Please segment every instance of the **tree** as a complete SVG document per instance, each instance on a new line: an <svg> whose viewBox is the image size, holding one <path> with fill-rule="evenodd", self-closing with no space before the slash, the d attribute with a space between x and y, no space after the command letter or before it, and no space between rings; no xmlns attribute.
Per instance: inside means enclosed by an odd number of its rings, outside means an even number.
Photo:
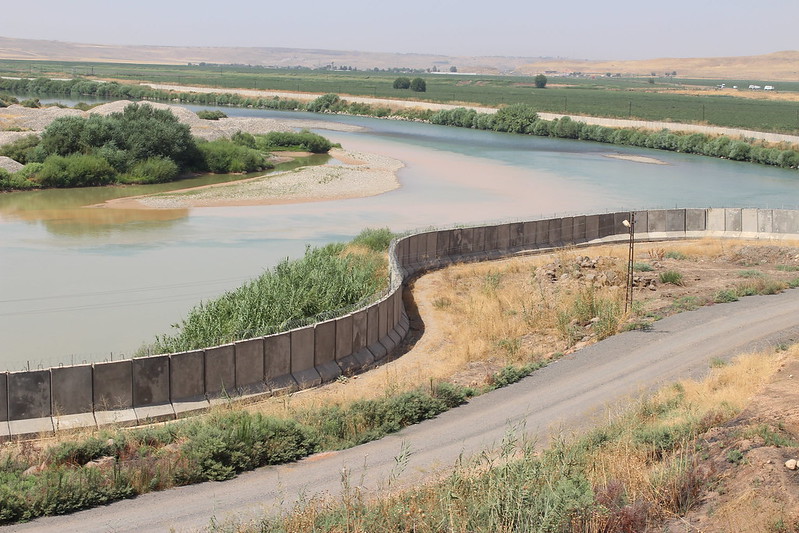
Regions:
<svg viewBox="0 0 799 533"><path fill-rule="evenodd" d="M452 73L457 73L458 71L456 66L451 66L449 70Z"/></svg>
<svg viewBox="0 0 799 533"><path fill-rule="evenodd" d="M411 84L411 80L406 77L399 77L394 80L393 87L395 89L409 89Z"/></svg>
<svg viewBox="0 0 799 533"><path fill-rule="evenodd" d="M545 88L548 80L546 76L542 74L537 74L539 75L535 76L534 81L536 88Z"/></svg>
<svg viewBox="0 0 799 533"><path fill-rule="evenodd" d="M410 84L410 89L415 92L426 92L426 83L424 79L417 77L412 80Z"/></svg>

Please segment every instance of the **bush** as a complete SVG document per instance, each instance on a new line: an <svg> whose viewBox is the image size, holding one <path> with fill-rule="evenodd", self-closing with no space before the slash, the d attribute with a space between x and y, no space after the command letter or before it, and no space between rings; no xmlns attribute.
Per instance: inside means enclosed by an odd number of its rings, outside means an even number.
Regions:
<svg viewBox="0 0 799 533"><path fill-rule="evenodd" d="M38 145L40 140L38 136L34 134L23 137L3 146L0 146L0 156L6 156L24 165L29 162L29 153Z"/></svg>
<svg viewBox="0 0 799 533"><path fill-rule="evenodd" d="M196 112L197 116L201 119L208 120L218 120L224 118L228 118L226 114L219 110L201 110Z"/></svg>
<svg viewBox="0 0 799 533"><path fill-rule="evenodd" d="M42 186L62 188L94 186L105 185L114 181L116 173L109 163L100 157L90 155L74 154L63 157L56 155L48 157L45 161L37 175L37 179Z"/></svg>
<svg viewBox="0 0 799 533"><path fill-rule="evenodd" d="M260 147L265 149L286 148L307 151L314 153L326 153L332 148L332 144L328 139L307 130L299 132L270 132L264 137L265 141Z"/></svg>
<svg viewBox="0 0 799 533"><path fill-rule="evenodd" d="M391 241L395 236L395 234L391 232L389 228L366 228L352 240L352 244L363 246L375 252L386 252L388 249Z"/></svg>
<svg viewBox="0 0 799 533"><path fill-rule="evenodd" d="M410 89L415 92L426 92L426 83L424 79L418 77L411 80L410 85Z"/></svg>
<svg viewBox="0 0 799 533"><path fill-rule="evenodd" d="M161 157L153 157L135 164L128 174L120 178L119 182L146 184L170 182L175 179L179 173L178 167L172 160Z"/></svg>
<svg viewBox="0 0 799 533"><path fill-rule="evenodd" d="M259 151L236 144L228 140L221 139L202 143L198 146L202 156L205 169L213 173L228 173L251 172L264 169L268 166L263 155Z"/></svg>
<svg viewBox="0 0 799 533"><path fill-rule="evenodd" d="M319 97L307 105L307 110L311 112L323 113L326 112L338 112L343 108L343 104L337 94L330 93Z"/></svg>
<svg viewBox="0 0 799 533"><path fill-rule="evenodd" d="M406 77L399 77L394 80L393 85L393 89L409 89L411 85L411 80Z"/></svg>
<svg viewBox="0 0 799 533"><path fill-rule="evenodd" d="M513 104L502 108L497 111L494 116L493 125L495 131L514 133L532 133L534 124L536 124L539 118L533 107L527 104Z"/></svg>
<svg viewBox="0 0 799 533"><path fill-rule="evenodd" d="M670 284L681 286L684 284L682 274L676 271L672 270L668 270L660 273L659 278L661 283Z"/></svg>

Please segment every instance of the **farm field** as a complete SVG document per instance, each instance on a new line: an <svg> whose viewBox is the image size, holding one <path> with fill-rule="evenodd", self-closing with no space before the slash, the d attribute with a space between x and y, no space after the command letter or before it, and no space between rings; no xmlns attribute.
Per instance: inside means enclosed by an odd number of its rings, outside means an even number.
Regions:
<svg viewBox="0 0 799 533"><path fill-rule="evenodd" d="M794 134L799 132L799 82L771 82L767 80L707 80L660 77L621 78L613 77L580 78L550 76L546 89L535 89L532 77L443 74L424 74L346 70L274 69L241 65L155 65L133 64L6 61L0 61L0 76L70 78L77 76L92 80L115 80L121 83L170 83L232 89L255 89L309 93L332 93L346 95L497 106L518 103L528 104L543 112L661 121L686 122ZM399 76L418 76L425 78L427 89L424 93L393 89L393 81ZM774 93L754 92L742 89L750 84L775 85L779 91ZM740 90L713 90L721 83L740 86Z"/></svg>

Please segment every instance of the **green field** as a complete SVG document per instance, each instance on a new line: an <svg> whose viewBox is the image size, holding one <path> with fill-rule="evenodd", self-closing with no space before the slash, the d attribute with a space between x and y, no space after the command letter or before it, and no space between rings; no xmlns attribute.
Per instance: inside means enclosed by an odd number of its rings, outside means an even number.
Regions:
<svg viewBox="0 0 799 533"><path fill-rule="evenodd" d="M531 104L537 111L637 119L697 123L795 134L799 133L799 102L745 99L718 93L698 96L675 93L675 89L714 86L721 82L746 88L750 83L776 85L781 92L799 91L799 83L773 82L766 80L685 80L665 77L651 78L620 78L608 77L586 78L550 78L547 89L535 89L531 77L509 76L482 76L439 74L421 74L427 84L427 91L423 93L392 89L392 82L399 74L389 72L294 69L272 69L239 65L174 66L95 63L0 61L0 76L37 77L85 77L89 79L117 79L124 83L137 82L167 83L225 88L239 88L428 100L432 102L450 102L494 106L516 103Z"/></svg>

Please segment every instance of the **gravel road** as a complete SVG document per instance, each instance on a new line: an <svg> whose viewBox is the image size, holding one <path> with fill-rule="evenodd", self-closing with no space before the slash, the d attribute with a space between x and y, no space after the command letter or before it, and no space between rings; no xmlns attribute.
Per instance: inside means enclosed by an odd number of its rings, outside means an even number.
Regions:
<svg viewBox="0 0 799 533"><path fill-rule="evenodd" d="M602 420L609 410L654 387L684 377L699 377L707 372L712 358L727 358L746 351L799 339L799 321L796 317L799 291L793 290L774 296L753 296L734 303L704 307L656 322L652 330L622 333L563 358L514 385L478 397L463 406L381 440L344 451L320 454L293 464L259 469L223 483L208 483L156 493L67 516L46 518L0 530L49 532L128 531L193 531L206 527L210 521L245 520L279 508L288 508L299 499L322 495L339 497L342 489L342 472L349 472L351 484L369 491L385 486L404 444L412 451L408 465L397 479L398 484L411 485L453 466L462 454L467 458L500 443L510 429L523 426L526 435L542 443L557 430L569 432Z"/></svg>

